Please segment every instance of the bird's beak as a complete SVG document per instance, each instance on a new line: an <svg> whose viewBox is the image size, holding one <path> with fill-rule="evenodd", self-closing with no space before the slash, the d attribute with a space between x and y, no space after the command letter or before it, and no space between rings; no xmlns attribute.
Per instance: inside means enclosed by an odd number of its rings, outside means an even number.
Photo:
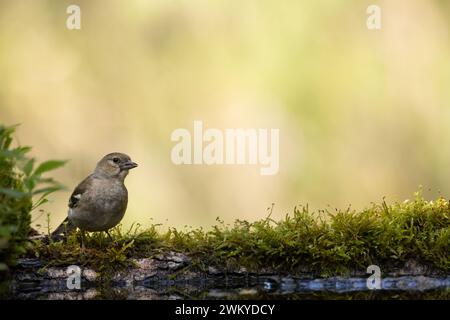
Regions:
<svg viewBox="0 0 450 320"><path fill-rule="evenodd" d="M121 165L120 169L123 170L129 170L137 167L138 165L138 164L130 160L131 161L128 161L122 165Z"/></svg>

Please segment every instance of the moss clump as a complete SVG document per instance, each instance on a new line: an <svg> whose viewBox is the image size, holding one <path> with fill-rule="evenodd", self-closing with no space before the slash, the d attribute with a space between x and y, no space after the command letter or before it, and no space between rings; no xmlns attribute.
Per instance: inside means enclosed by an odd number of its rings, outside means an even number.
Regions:
<svg viewBox="0 0 450 320"><path fill-rule="evenodd" d="M138 226L123 233L120 227L114 229L112 233L115 242L110 241L105 234L99 233L91 234L87 240L87 249L82 255L75 234L69 237L66 242L54 242L48 245L37 242L34 253L52 265L63 265L71 263L82 263L101 270L129 266L129 258L148 257L165 250L179 251L190 255L198 268L205 270L210 266L216 266L224 271L243 266L250 270L270 269L285 273L296 273L303 271L321 275L341 275L351 270L364 270L371 264L378 264L383 271L402 266L410 259L429 265L433 270L450 271L450 216L449 202L442 198L432 201L425 201L419 191L411 201L389 205L384 202L372 205L365 210L358 212L349 209L345 210L310 212L307 206L295 209L292 215L286 215L281 221L275 221L269 217L255 222L238 220L232 225L226 225L219 219L219 224L206 231L200 228L189 231L182 231L172 228L165 232L157 232L157 224L141 232Z"/></svg>
<svg viewBox="0 0 450 320"><path fill-rule="evenodd" d="M202 256L206 264L221 265L242 265L254 270L264 268L268 268L286 272L294 272L306 269L311 272L328 275L344 274L350 270L365 270L371 263L390 268L403 265L408 259L414 259L440 270L450 271L450 226L449 203L442 198L432 201L425 201L420 193L416 193L413 201L407 201L388 206L385 202L374 204L368 209L358 212L349 209L332 212L323 211L318 214L311 213L307 207L295 208L293 215L287 215L282 221L274 221L269 218L251 223L237 220L232 227L227 227L222 224L214 227L212 231L206 232L195 230L187 234L173 230L170 239L171 244L178 249Z"/></svg>

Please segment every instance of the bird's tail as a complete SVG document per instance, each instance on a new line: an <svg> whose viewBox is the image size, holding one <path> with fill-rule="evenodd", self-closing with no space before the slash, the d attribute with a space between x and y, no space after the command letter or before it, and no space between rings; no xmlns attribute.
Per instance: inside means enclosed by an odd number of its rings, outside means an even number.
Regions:
<svg viewBox="0 0 450 320"><path fill-rule="evenodd" d="M66 219L50 234L51 239L56 240L60 240L65 236L77 228L76 227L66 216Z"/></svg>

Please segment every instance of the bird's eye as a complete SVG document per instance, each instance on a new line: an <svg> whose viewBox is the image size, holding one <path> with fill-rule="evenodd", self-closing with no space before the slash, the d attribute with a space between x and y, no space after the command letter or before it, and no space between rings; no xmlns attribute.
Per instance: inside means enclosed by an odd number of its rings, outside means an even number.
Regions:
<svg viewBox="0 0 450 320"><path fill-rule="evenodd" d="M116 157L114 158L113 159L114 164L115 163L119 163L120 161L120 159Z"/></svg>

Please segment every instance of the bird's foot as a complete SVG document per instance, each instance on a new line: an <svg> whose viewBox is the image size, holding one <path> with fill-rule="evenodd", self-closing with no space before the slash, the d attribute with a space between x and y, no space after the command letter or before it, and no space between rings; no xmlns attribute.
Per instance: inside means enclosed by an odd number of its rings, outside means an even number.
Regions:
<svg viewBox="0 0 450 320"><path fill-rule="evenodd" d="M105 231L109 239L114 246L117 246L119 244L117 240L112 237L109 232L110 231Z"/></svg>

